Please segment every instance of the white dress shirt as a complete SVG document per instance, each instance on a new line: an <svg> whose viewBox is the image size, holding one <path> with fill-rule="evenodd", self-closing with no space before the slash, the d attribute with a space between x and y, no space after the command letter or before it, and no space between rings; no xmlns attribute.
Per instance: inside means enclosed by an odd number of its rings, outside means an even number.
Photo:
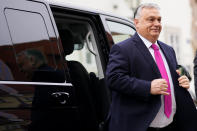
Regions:
<svg viewBox="0 0 197 131"><path fill-rule="evenodd" d="M159 110L159 111L154 119L150 125L150 127L154 127L161 128L166 126L170 124L171 123L172 123L174 115L175 115L176 109L176 105L174 92L174 88L171 75L169 67L164 55L161 49L158 45L157 42L153 44L155 44L159 47L159 51L162 57L164 64L164 65L166 69L169 80L171 90L172 102L172 112L169 118L168 119L164 113L164 97L165 96L161 95L161 106ZM150 52L154 59L155 61L154 51L151 47L152 43L143 37L139 34L138 34Z"/></svg>

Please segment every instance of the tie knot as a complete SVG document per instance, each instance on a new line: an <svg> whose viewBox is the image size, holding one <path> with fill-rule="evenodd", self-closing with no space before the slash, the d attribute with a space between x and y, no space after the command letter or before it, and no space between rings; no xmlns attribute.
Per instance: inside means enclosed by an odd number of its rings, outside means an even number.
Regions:
<svg viewBox="0 0 197 131"><path fill-rule="evenodd" d="M156 44L152 44L151 47L152 48L154 49L152 50L159 50L159 48Z"/></svg>

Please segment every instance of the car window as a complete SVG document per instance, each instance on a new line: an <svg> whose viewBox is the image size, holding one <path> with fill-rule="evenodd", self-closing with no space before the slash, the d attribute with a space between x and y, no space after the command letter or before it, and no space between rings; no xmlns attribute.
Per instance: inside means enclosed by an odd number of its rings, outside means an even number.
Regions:
<svg viewBox="0 0 197 131"><path fill-rule="evenodd" d="M97 76L99 77L103 77L103 75L102 71L98 70L100 64L100 60L93 30L90 24L86 21L80 21L66 18L59 18L57 17L59 16L55 17L57 25L64 51L65 57L65 62L67 63L68 67L69 68L73 68L74 65L79 66L85 68L83 69L87 71L87 73L93 73ZM70 70L72 69L67 69Z"/></svg>
<svg viewBox="0 0 197 131"><path fill-rule="evenodd" d="M119 23L112 21L107 20L107 24L112 35L113 40L115 44L122 41L127 39L131 37L135 32L135 30L129 26L121 23Z"/></svg>
<svg viewBox="0 0 197 131"><path fill-rule="evenodd" d="M19 10L11 9L5 9L5 15L9 29L12 41L12 45L4 46L4 50L2 54L8 54L7 58L12 58L10 59L5 59L2 61L6 67L9 74L12 74L12 80L18 81L39 82L65 82L65 76L63 71L59 71L62 69L58 64L59 59L60 55L58 47L56 42L52 40L54 38L50 38L49 35L48 29L45 23L44 17L38 13ZM56 72L61 72L62 79L55 81L50 79L49 77L56 74L61 74ZM6 77L1 79L4 80L10 80ZM5 66L0 66L0 68L5 68ZM45 77L48 76L48 78Z"/></svg>

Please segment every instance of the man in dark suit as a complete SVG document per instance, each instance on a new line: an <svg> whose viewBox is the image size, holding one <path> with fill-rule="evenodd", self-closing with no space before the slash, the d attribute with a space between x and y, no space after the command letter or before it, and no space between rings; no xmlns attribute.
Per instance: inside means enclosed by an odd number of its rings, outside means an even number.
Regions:
<svg viewBox="0 0 197 131"><path fill-rule="evenodd" d="M189 79L185 76L180 76L178 70L176 72L177 64L176 57L173 48L158 40L158 38L162 28L161 23L161 16L159 11L159 7L155 4L142 4L137 9L134 20L137 32L133 37L128 39L113 46L110 53L109 60L106 73L107 83L112 92L112 102L110 112L110 116L109 131L186 131L197 131L196 123L197 119L196 110L192 98L187 90L189 87Z"/></svg>

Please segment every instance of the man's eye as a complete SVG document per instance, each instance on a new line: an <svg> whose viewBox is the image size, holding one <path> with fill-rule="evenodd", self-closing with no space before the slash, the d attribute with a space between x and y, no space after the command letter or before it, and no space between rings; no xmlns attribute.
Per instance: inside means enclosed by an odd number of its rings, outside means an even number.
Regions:
<svg viewBox="0 0 197 131"><path fill-rule="evenodd" d="M152 22L153 21L155 20L153 19L148 19L148 21Z"/></svg>

